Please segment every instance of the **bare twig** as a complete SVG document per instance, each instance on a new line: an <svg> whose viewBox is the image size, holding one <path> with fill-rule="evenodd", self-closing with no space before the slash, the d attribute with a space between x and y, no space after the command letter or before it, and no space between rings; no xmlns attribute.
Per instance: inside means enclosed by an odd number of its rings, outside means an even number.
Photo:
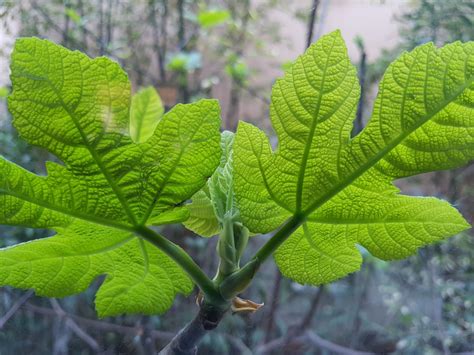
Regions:
<svg viewBox="0 0 474 355"><path fill-rule="evenodd" d="M158 2L156 1L150 1L149 5L150 17L150 21L152 25L153 37L153 49L157 57L157 63L158 67L159 79L157 83L161 80L161 82L166 82L165 60L166 52L167 30L166 26L168 14L168 8L167 1L162 1L162 6L160 18L160 26L158 23L157 16L158 16L156 7Z"/></svg>
<svg viewBox="0 0 474 355"><path fill-rule="evenodd" d="M248 86L243 83L239 82L236 82L237 85L242 89L246 91L253 97L258 99L267 105L270 105L271 101L266 97L262 95L256 90L255 89Z"/></svg>
<svg viewBox="0 0 474 355"><path fill-rule="evenodd" d="M359 49L360 54L359 67L358 74L361 88L360 97L358 104L357 112L354 127L353 134L355 135L359 133L364 128L363 119L364 109L366 90L366 83L365 85L367 67L366 58L367 56L363 40L359 37L356 43Z"/></svg>
<svg viewBox="0 0 474 355"><path fill-rule="evenodd" d="M320 1L318 0L313 0L313 3L311 8L310 17L308 23L307 32L306 43L306 47L304 48L308 48L311 44L313 39L314 27L317 11Z"/></svg>
<svg viewBox="0 0 474 355"><path fill-rule="evenodd" d="M167 31L169 11L168 10L168 0L163 0L162 3L161 29L161 36L162 40L161 49L161 58L160 71L162 75L162 79L165 83L166 81L165 60L166 60L167 48L168 36Z"/></svg>
<svg viewBox="0 0 474 355"><path fill-rule="evenodd" d="M108 3L107 10L108 10L106 22L106 46L108 46L112 43L114 31L113 33L113 22L112 20L113 16L114 4L114 0L109 0Z"/></svg>
<svg viewBox="0 0 474 355"><path fill-rule="evenodd" d="M353 317L351 336L350 342L349 343L351 347L355 347L358 338L361 325L361 313L363 306L364 302L366 301L367 293L369 289L370 280L372 272L371 264L368 264L362 283L362 288L359 293L357 302L354 310Z"/></svg>
<svg viewBox="0 0 474 355"><path fill-rule="evenodd" d="M238 353L242 355L252 355L253 353L250 349L241 339L236 337L229 334L225 334L225 338L239 351Z"/></svg>
<svg viewBox="0 0 474 355"><path fill-rule="evenodd" d="M310 326L317 311L323 294L324 292L324 285L323 285L318 288L318 289L312 301L309 309L298 328L299 331L303 331L305 330Z"/></svg>
<svg viewBox="0 0 474 355"><path fill-rule="evenodd" d="M270 307L266 325L265 330L265 343L268 343L272 339L274 323L275 314L277 310L279 298L281 281L282 281L282 275L277 268L275 274L274 286L271 295Z"/></svg>
<svg viewBox="0 0 474 355"><path fill-rule="evenodd" d="M345 355L368 355L374 353L354 350L331 342L322 338L315 333L308 330L305 335L310 343L314 346L331 351L338 354Z"/></svg>
<svg viewBox="0 0 474 355"><path fill-rule="evenodd" d="M237 2L229 2L229 9L233 18L239 15L239 6L242 6L241 25L234 38L233 33L229 33L230 37L233 41L234 45L233 47L236 58L241 58L245 50L245 46L247 39L248 32L247 30L251 16L250 7L251 9L251 4L249 0ZM233 75L231 75L231 84L228 108L226 115L226 120L225 124L227 129L234 130L237 128L241 96L241 78L237 78Z"/></svg>
<svg viewBox="0 0 474 355"><path fill-rule="evenodd" d="M74 320L87 328L110 332L114 332L126 335L134 336L143 334L144 329L141 327L133 327L118 325L109 322L93 320L68 313L62 315L58 314L55 310L48 308L37 306L26 302L23 307L28 310L45 316L62 318L67 317ZM169 340L173 337L174 333L153 330L152 334L153 338L165 341Z"/></svg>
<svg viewBox="0 0 474 355"><path fill-rule="evenodd" d="M82 51L87 53L88 51L88 47L87 34L85 26L81 23L80 27L82 44L81 42L82 50ZM79 14L80 18L83 19L85 15L83 0L78 0L77 7Z"/></svg>
<svg viewBox="0 0 474 355"><path fill-rule="evenodd" d="M32 8L40 14L51 26L55 31L62 35L63 35L63 29L57 25L55 20L39 5L38 5L36 1L32 1L31 4ZM85 35L89 36L94 41L95 41L99 48L101 45L101 39L90 30L83 24L79 24L84 36ZM103 54L106 54L110 56L114 55L105 47Z"/></svg>
<svg viewBox="0 0 474 355"><path fill-rule="evenodd" d="M351 349L334 343L324 339L315 333L310 331L306 331L303 335L296 337L291 340L290 344L306 344L311 346L317 349L327 350L332 352L336 354L345 355L372 355L375 353L368 352L364 352ZM275 350L279 350L287 341L287 337L281 337L259 347L257 349L255 353L258 354L266 354L271 352Z"/></svg>
<svg viewBox="0 0 474 355"><path fill-rule="evenodd" d="M178 45L182 52L186 53L187 51L186 45L185 24L185 0L178 0L177 4L178 10ZM190 100L190 94L189 92L187 71L180 74L179 83L180 99L182 103L188 103Z"/></svg>
<svg viewBox="0 0 474 355"><path fill-rule="evenodd" d="M63 43L61 43L65 46L68 46L69 38L69 32L70 18L65 10L64 20L63 39Z"/></svg>
<svg viewBox="0 0 474 355"><path fill-rule="evenodd" d="M10 320L17 311L33 294L33 290L30 290L27 292L15 302L11 308L6 312L2 318L0 318L0 330L4 327L6 323Z"/></svg>
<svg viewBox="0 0 474 355"><path fill-rule="evenodd" d="M177 354L184 355L193 355L197 353L197 345L206 334L209 331L216 328L224 315L227 311L227 308L218 307L204 302L200 306L200 310L194 319L185 326L171 341L165 348L160 351L159 355L173 355Z"/></svg>
<svg viewBox="0 0 474 355"><path fill-rule="evenodd" d="M65 319L65 323L68 328L89 346L92 350L96 351L100 351L100 347L96 340L92 337L86 332L73 320L72 320L62 308L59 303L56 299L49 299L54 311L61 317Z"/></svg>

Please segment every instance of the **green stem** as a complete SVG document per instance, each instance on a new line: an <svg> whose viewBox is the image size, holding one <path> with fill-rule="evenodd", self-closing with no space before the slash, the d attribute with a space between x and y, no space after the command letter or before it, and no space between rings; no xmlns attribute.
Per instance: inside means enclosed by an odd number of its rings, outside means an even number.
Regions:
<svg viewBox="0 0 474 355"><path fill-rule="evenodd" d="M287 221L277 233L264 244L250 260L250 261L239 270L228 277L220 284L220 294L226 299L230 299L244 290L250 283L259 267L295 230L304 222L306 217L300 214L297 214Z"/></svg>
<svg viewBox="0 0 474 355"><path fill-rule="evenodd" d="M217 288L213 282L184 250L158 233L147 227L143 226L144 227L136 227L136 233L146 240L154 245L164 252L178 264L182 267L204 294L205 298L208 302L220 304L225 302L222 298Z"/></svg>

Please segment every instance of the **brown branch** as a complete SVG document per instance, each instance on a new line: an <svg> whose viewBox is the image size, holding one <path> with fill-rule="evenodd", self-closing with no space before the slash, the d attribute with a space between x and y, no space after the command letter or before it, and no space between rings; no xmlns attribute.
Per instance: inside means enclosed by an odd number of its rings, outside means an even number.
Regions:
<svg viewBox="0 0 474 355"><path fill-rule="evenodd" d="M0 318L0 330L4 327L7 322L12 318L19 308L21 308L33 294L33 290L31 290L27 292L18 299L16 303L14 303L12 307L6 312L2 318Z"/></svg>
<svg viewBox="0 0 474 355"><path fill-rule="evenodd" d="M144 330L142 327L134 327L118 325L103 321L94 320L75 315L68 313L61 315L51 308L37 306L30 303L26 303L22 307L35 313L46 316L63 318L67 317L74 320L87 328L110 332L114 332L126 335L135 336L143 334ZM154 330L151 335L155 339L167 341L173 337L174 333Z"/></svg>
<svg viewBox="0 0 474 355"><path fill-rule="evenodd" d="M77 337L84 341L91 349L97 352L100 351L100 347L96 340L92 337L85 331L73 320L72 320L62 308L59 303L56 299L49 299L53 309L57 314L57 315L65 319L65 323L67 327L77 335Z"/></svg>
<svg viewBox="0 0 474 355"><path fill-rule="evenodd" d="M306 49L311 45L313 38L315 20L316 20L317 9L319 5L320 1L318 0L313 0L313 3L311 8L310 17L308 23L307 31L306 44Z"/></svg>
<svg viewBox="0 0 474 355"><path fill-rule="evenodd" d="M322 338L315 333L308 330L305 335L310 343L314 346L334 352L338 354L345 355L371 355L374 353L354 350L337 344L331 342Z"/></svg>
<svg viewBox="0 0 474 355"><path fill-rule="evenodd" d="M277 268L275 274L274 286L271 294L272 296L270 303L270 307L267 322L265 329L265 343L267 343L272 339L274 322L275 314L278 308L278 304L280 291L280 287L282 279L282 275Z"/></svg>
<svg viewBox="0 0 474 355"><path fill-rule="evenodd" d="M248 27L251 16L251 2L247 0L239 2L230 2L229 7L233 19L239 15L238 5L242 6L241 24L238 32L235 38L232 32L228 33L233 43L233 47L235 58L241 58L245 50L245 45L247 41L248 33ZM229 96L229 102L225 122L226 129L232 130L236 130L238 124L238 120L241 98L241 78L237 78L233 75L231 75L231 86Z"/></svg>
<svg viewBox="0 0 474 355"><path fill-rule="evenodd" d="M229 334L224 334L225 337L229 342L237 351L238 349L238 354L245 355L252 355L253 353L250 349L240 338L233 336Z"/></svg>
<svg viewBox="0 0 474 355"><path fill-rule="evenodd" d="M57 20L56 22L40 5L38 5L36 1L32 1L31 4L32 9L38 12L44 18L53 29L61 35L64 35L64 32L62 28L56 24ZM101 39L85 26L82 24L79 25L83 33L88 36L94 40L99 48L101 45ZM103 54L114 56L106 47Z"/></svg>
<svg viewBox="0 0 474 355"><path fill-rule="evenodd" d="M374 355L374 353L354 350L334 343L330 341L324 339L315 333L311 331L307 331L302 335L291 339L290 344L304 344L312 346L316 349L327 350L332 352L336 354L345 355ZM257 348L255 352L257 354L266 354L276 350L281 350L281 348L287 341L287 337L285 336L274 340Z"/></svg>
<svg viewBox="0 0 474 355"><path fill-rule="evenodd" d="M166 22L168 15L168 9L166 1L163 2L163 6L161 16L161 25L158 24L157 17L158 16L156 8L157 4L156 0L149 2L149 18L152 25L153 39L153 49L156 56L157 63L158 67L158 74L159 79L155 83L156 85L159 81L166 82L166 77L165 64L167 33Z"/></svg>
<svg viewBox="0 0 474 355"><path fill-rule="evenodd" d="M65 10L64 21L63 40L62 45L63 45L67 47L69 43L69 32L70 18L66 12ZM67 10L67 7L66 8Z"/></svg>
<svg viewBox="0 0 474 355"><path fill-rule="evenodd" d="M359 37L356 43L358 47L360 54L359 66L358 71L361 90L357 110L355 122L353 131L353 135L357 135L364 127L363 120L364 108L366 92L366 78L367 64L366 62L367 56L363 40Z"/></svg>
<svg viewBox="0 0 474 355"><path fill-rule="evenodd" d="M349 343L351 347L355 347L358 338L361 325L361 316L360 314L362 310L364 302L366 301L367 294L369 290L370 279L372 272L371 264L368 264L364 277L363 281L362 288L359 293L357 302L354 309L352 327L351 334L351 338Z"/></svg>
<svg viewBox="0 0 474 355"><path fill-rule="evenodd" d="M186 31L185 24L185 0L178 0L177 4L178 10L178 34L177 32L178 40L178 45L181 51L185 53L187 52L185 36L185 29ZM186 70L183 74L182 72L179 73L178 86L180 94L180 99L182 103L188 103L190 100L190 96L188 84L188 74Z"/></svg>
<svg viewBox="0 0 474 355"><path fill-rule="evenodd" d="M317 312L322 296L324 292L324 285L323 285L318 288L318 289L315 295L312 300L310 307L304 318L298 328L299 331L305 331L311 324L315 315Z"/></svg>
<svg viewBox="0 0 474 355"><path fill-rule="evenodd" d="M114 2L113 0L109 0L108 3L107 10L108 10L107 14L106 25L106 43L108 47L111 44L113 40L113 33L114 35L113 28L113 24L112 17L113 19Z"/></svg>
<svg viewBox="0 0 474 355"><path fill-rule="evenodd" d="M240 82L236 82L237 85L242 89L246 91L252 96L258 99L267 105L270 105L271 101L266 97L262 95L256 90L255 89Z"/></svg>
<svg viewBox="0 0 474 355"><path fill-rule="evenodd" d="M159 352L159 355L174 355L178 354L183 355L195 355L197 352L197 345L206 334L209 331L215 329L220 322L222 318L227 311L227 307L216 307L210 304L203 302L198 313L195 318L184 327L171 341L168 345Z"/></svg>
<svg viewBox="0 0 474 355"><path fill-rule="evenodd" d="M82 51L86 53L88 52L88 46L87 35L85 26L81 23L80 28L81 32L81 36L82 44L81 42ZM78 0L77 7L81 20L83 19L85 15L84 8L83 0Z"/></svg>
<svg viewBox="0 0 474 355"><path fill-rule="evenodd" d="M161 29L161 37L162 41L161 48L161 60L160 71L162 75L162 79L165 83L167 79L166 77L165 63L167 51L168 35L167 31L168 23L169 10L168 9L168 0L163 0L162 3Z"/></svg>

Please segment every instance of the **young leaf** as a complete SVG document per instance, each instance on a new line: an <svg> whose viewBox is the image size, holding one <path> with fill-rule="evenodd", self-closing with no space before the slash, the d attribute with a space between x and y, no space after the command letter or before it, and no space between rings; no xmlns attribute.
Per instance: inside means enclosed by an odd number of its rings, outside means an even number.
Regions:
<svg viewBox="0 0 474 355"><path fill-rule="evenodd" d="M474 157L473 87L474 71L474 43L455 43L440 49L428 44L404 54L389 67L382 81L371 119L367 127L352 140L350 134L360 92L355 69L350 63L341 34L337 31L322 38L310 47L273 86L270 116L280 144L274 152L265 134L252 125L240 123L234 146L234 186L243 222L251 231L263 233L272 231L293 215L302 220L304 224L276 250L275 259L282 273L301 283L323 284L344 276L360 268L361 258L355 244L361 244L374 255L385 260L402 258L415 252L418 248L455 234L469 227L459 213L446 202L432 198L403 197L392 184L394 179L429 171L459 167Z"/></svg>
<svg viewBox="0 0 474 355"><path fill-rule="evenodd" d="M207 186L192 196L192 202L186 206L189 212L189 218L184 221L184 226L188 229L203 237L212 237L218 234L220 229L218 220L217 220L212 202L210 198Z"/></svg>
<svg viewBox="0 0 474 355"><path fill-rule="evenodd" d="M152 87L148 87L139 91L132 97L132 101L130 109L130 134L133 141L137 143L142 143L149 139L153 134L159 121L162 117L164 113L164 107L160 98L156 90Z"/></svg>
<svg viewBox="0 0 474 355"><path fill-rule="evenodd" d="M233 159L232 154L233 150L234 134L228 131L224 131L221 135L221 143L222 155L220 164L213 174L204 188L196 193L192 198L192 202L186 206L190 213L190 217L183 223L187 228L204 237L211 237L219 233L222 228L226 218L238 221L238 211L234 201L232 165Z"/></svg>
<svg viewBox="0 0 474 355"><path fill-rule="evenodd" d="M96 305L101 316L123 313L156 313L167 310L177 292L188 294L193 286L184 271L164 253L150 247L148 243L134 237L134 232L148 225L179 222L188 215L186 210L176 208L201 188L220 162L219 106L215 100L204 100L188 105L177 105L159 121L151 137L142 144L133 143L129 133L130 84L125 74L116 63L106 58L91 59L79 52L73 52L47 41L33 38L17 40L12 58L11 73L13 92L9 99L9 108L14 117L14 124L23 138L54 153L65 164L47 163L47 177L37 176L4 159L0 159L0 223L54 229L59 235L0 250L1 284L34 289L40 294L59 297L83 291L97 275L107 274L106 281L97 292Z"/></svg>
<svg viewBox="0 0 474 355"><path fill-rule="evenodd" d="M230 17L230 13L228 11L224 10L205 10L207 11L202 11L198 14L198 18L197 19L201 27L205 28L205 29L214 27L226 22Z"/></svg>

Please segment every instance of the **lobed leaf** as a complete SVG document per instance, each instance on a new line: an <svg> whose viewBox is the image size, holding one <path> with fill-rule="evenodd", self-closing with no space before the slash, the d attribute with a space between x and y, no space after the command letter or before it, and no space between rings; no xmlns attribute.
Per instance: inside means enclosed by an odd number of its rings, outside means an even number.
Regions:
<svg viewBox="0 0 474 355"><path fill-rule="evenodd" d="M265 134L255 127L244 122L239 125L234 146L235 191L243 221L251 231L265 233L275 229L291 216L303 216L307 221L275 252L275 259L282 273L301 283L321 284L330 282L358 269L362 260L355 244L360 244L382 260L399 259L414 253L418 248L455 234L469 227L460 214L446 202L437 199L401 196L392 184L394 179L434 170L449 169L463 165L474 157L473 83L474 73L474 43L456 43L437 49L430 43L403 55L388 68L381 83L372 116L366 128L352 140L350 135L360 91L355 69L350 63L343 39L337 31L323 37L309 48L273 86L270 116L278 138L278 147L273 151Z"/></svg>
<svg viewBox="0 0 474 355"><path fill-rule="evenodd" d="M4 159L0 159L0 223L53 229L59 232L56 236L0 250L0 284L35 289L39 294L60 297L83 291L98 275L107 274L106 280L97 294L96 305L101 316L123 313L154 313L166 311L177 293L190 293L192 284L185 272L167 256L134 236L133 231L143 226L180 222L188 217L188 211L178 207L201 188L220 162L219 106L215 100L202 100L192 104L176 106L159 120L149 118L158 112L156 99L150 92L140 93L132 107L132 129L139 144L130 138L130 85L126 75L116 63L104 57L92 59L77 51L73 52L45 40L31 38L17 40L12 57L11 72L13 91L9 98L9 108L14 118L14 124L22 137L31 143L46 148L60 159L64 164L47 163L47 176L37 176ZM154 107L138 108L145 95L151 95ZM141 134L136 128L142 124Z"/></svg>
<svg viewBox="0 0 474 355"><path fill-rule="evenodd" d="M9 248L4 249L0 252L1 284L7 284L19 288L30 288L33 284L37 295L52 297L62 297L84 291L99 275L107 274L104 282L97 292L96 308L100 317L122 314L125 310L129 313L156 314L166 311L172 304L177 293L190 294L193 286L190 280L172 260L151 244L135 237L133 233L80 221L76 221L65 228L57 228L58 234L52 237L25 243Z"/></svg>

